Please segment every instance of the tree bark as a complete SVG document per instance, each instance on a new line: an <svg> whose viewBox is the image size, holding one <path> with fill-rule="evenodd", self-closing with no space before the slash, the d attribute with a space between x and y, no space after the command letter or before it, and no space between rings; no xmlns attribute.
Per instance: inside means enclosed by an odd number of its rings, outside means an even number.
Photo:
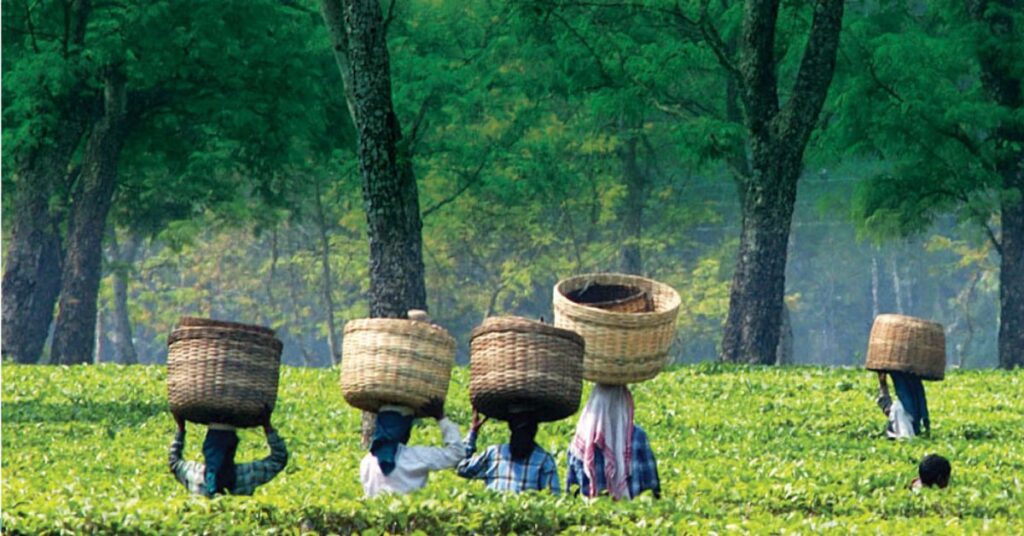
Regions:
<svg viewBox="0 0 1024 536"><path fill-rule="evenodd" d="M998 340L999 364L1001 368L1010 369L1017 367L1024 367L1024 202L1019 197L1024 195L1024 171L1019 171L1016 187L1017 199L1012 199L1007 194L1002 204L1002 253L1000 271L1000 320ZM1024 157L1020 165L1024 170Z"/></svg>
<svg viewBox="0 0 1024 536"><path fill-rule="evenodd" d="M126 100L125 77L119 69L109 69L104 74L104 113L94 125L87 142L83 158L83 169L73 196L65 258L62 273L62 283L60 303L52 349L52 362L64 364L85 363L92 357L94 348L94 334L97 311L97 294L101 276L102 242L107 215L111 205L117 177L117 162L124 139Z"/></svg>
<svg viewBox="0 0 1024 536"><path fill-rule="evenodd" d="M819 0L815 5L811 29L792 91L786 104L780 107L776 77L775 34L779 1L746 0L739 48L741 63L729 71L738 78L751 164L749 176L738 176L742 211L740 246L730 293L730 307L723 336L721 361L771 364L775 362L779 338L788 244L798 180L802 170L803 154L826 97L834 71L843 11L842 0Z"/></svg>
<svg viewBox="0 0 1024 536"><path fill-rule="evenodd" d="M9 244L5 259L2 308L3 355L20 363L34 363L39 361L50 327L61 284L62 247L58 228L59 218L50 208L51 199L68 173L68 166L85 128L85 120L71 119L59 125L55 138L32 151L27 157L16 162L17 186Z"/></svg>
<svg viewBox="0 0 1024 536"><path fill-rule="evenodd" d="M324 304L327 328L327 338L331 358L330 362L333 366L338 364L340 360L340 348L336 336L336 330L334 314L333 291L333 282L330 264L330 247L327 232L327 226L323 208L320 187L319 183L315 183L316 204L320 246L322 274L322 292Z"/></svg>
<svg viewBox="0 0 1024 536"><path fill-rule="evenodd" d="M1024 103L1021 74L1013 68L1024 60L1016 35L1012 13L1022 8L1020 0L968 0L966 4L970 17L985 28L988 34L977 49L983 87L991 100L1011 112L995 132L998 139L995 166L1002 179L1003 189L1000 208L1002 229L1000 243L996 244L1001 255L1000 278L1000 321L998 343L1000 368L1011 369L1024 366L1024 149L1024 122L1012 115L1019 117Z"/></svg>
<svg viewBox="0 0 1024 536"><path fill-rule="evenodd" d="M387 46L387 25L378 0L321 0L321 11L331 39L332 49L342 77L346 101L357 132L359 165L363 183L363 197L366 208L370 251L370 317L404 318L409 309L427 309L422 254L421 220L417 188L410 159L401 141L403 135L392 104L389 54ZM363 442L367 445L373 430L366 425L371 416L364 415Z"/></svg>
<svg viewBox="0 0 1024 536"><path fill-rule="evenodd" d="M135 261L141 240L136 234L129 234L128 241L122 248L117 244L116 231L112 234L113 240L112 248L116 255L117 264L113 271L113 286L112 339L115 357L115 361L122 364L138 364L138 357L134 346L132 329L128 306L128 289L129 277Z"/></svg>
<svg viewBox="0 0 1024 536"><path fill-rule="evenodd" d="M620 252L621 268L624 273L630 274L643 275L642 251L640 245L643 233L643 215L647 189L647 181L638 164L637 155L638 140L636 134L631 134L618 151L622 167L622 173L626 188L626 195L620 213L620 217L622 221L623 240Z"/></svg>

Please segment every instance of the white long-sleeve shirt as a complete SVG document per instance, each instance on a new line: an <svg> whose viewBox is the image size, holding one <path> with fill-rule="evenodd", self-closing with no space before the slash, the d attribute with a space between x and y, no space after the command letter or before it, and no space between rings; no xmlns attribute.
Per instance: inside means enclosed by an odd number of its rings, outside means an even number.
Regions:
<svg viewBox="0 0 1024 536"><path fill-rule="evenodd" d="M422 488L426 485L430 471L436 471L455 467L465 456L465 448L458 425L445 418L438 421L444 443L444 447L410 446L399 444L395 457L395 467L391 473L385 476L380 469L376 458L370 452L361 460L360 475L366 497L373 497L381 493L408 493Z"/></svg>

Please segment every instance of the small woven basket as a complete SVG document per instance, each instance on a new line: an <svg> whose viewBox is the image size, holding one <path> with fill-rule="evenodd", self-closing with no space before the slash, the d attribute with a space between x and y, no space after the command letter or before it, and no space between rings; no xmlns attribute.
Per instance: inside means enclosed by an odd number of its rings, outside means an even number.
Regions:
<svg viewBox="0 0 1024 536"><path fill-rule="evenodd" d="M486 415L498 419L507 420L513 416L524 416L540 422L561 420L575 413L579 406L582 388L584 341L577 333L519 317L492 317L473 330L471 337L470 386L470 399L473 406Z"/></svg>
<svg viewBox="0 0 1024 536"><path fill-rule="evenodd" d="M899 371L913 373L926 380L938 381L944 379L946 359L944 330L941 324L917 318L894 314L877 315L871 330L865 368L876 371Z"/></svg>
<svg viewBox="0 0 1024 536"><path fill-rule="evenodd" d="M344 328L343 353L340 384L345 400L352 406L366 411L377 412L382 405L398 405L413 408L420 417L420 410L432 398L445 399L455 355L455 340L442 328L426 322L402 319L375 318L349 321Z"/></svg>
<svg viewBox="0 0 1024 536"><path fill-rule="evenodd" d="M260 425L267 407L271 412L276 405L282 341L262 332L266 329L248 325L245 329L222 327L204 327L194 324L173 330L168 340L168 400L171 411L190 421L203 424L222 423L240 427L251 427Z"/></svg>
<svg viewBox="0 0 1024 536"><path fill-rule="evenodd" d="M562 280L554 287L553 302L556 326L579 333L586 341L583 378L596 383L617 385L640 382L654 377L664 368L675 334L680 298L675 289L656 281L636 276L620 274L588 274ZM651 305L649 312L630 313L605 310L574 302L568 297L575 291L595 284L629 286L642 289L647 295Z"/></svg>

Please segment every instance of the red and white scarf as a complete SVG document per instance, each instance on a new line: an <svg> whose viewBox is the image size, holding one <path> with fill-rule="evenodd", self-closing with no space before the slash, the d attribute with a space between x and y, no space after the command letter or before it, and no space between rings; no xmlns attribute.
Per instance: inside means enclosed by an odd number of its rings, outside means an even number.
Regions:
<svg viewBox="0 0 1024 536"><path fill-rule="evenodd" d="M569 452L583 462L584 472L590 483L589 496L597 496L596 481L595 453L600 449L604 462L603 470L608 491L615 499L630 498L629 484L634 412L634 403L629 389L623 385L595 385L588 401L580 417Z"/></svg>

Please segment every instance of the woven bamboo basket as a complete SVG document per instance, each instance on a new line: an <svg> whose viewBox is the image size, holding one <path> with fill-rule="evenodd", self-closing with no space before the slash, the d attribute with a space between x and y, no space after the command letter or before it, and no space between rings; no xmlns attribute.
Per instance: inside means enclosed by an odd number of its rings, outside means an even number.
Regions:
<svg viewBox="0 0 1024 536"><path fill-rule="evenodd" d="M470 398L472 405L486 415L498 419L507 420L514 415L525 416L540 422L561 420L575 413L579 406L582 388L584 341L578 333L519 317L492 317L473 330L471 337L470 386Z"/></svg>
<svg viewBox="0 0 1024 536"><path fill-rule="evenodd" d="M412 408L421 416L420 410L432 398L445 399L455 355L455 340L442 328L426 322L402 319L373 318L348 321L344 331L341 388L346 401L352 406L367 411L376 412L383 405L398 405Z"/></svg>
<svg viewBox="0 0 1024 536"><path fill-rule="evenodd" d="M267 408L272 411L276 403L282 345L281 341L256 329L240 329L221 327L185 326L173 331L168 340L168 398L171 411L190 421L205 424L214 422L229 424L239 427L250 427L259 425Z"/></svg>
<svg viewBox="0 0 1024 536"><path fill-rule="evenodd" d="M556 326L574 331L582 335L586 342L583 377L587 380L603 384L624 384L640 382L655 377L664 367L675 335L676 319L681 299L675 289L656 281L636 276L620 274L587 274L563 280L554 287L553 302ZM573 302L569 297L575 290L594 284L619 285L641 288L648 295L652 311L635 313L610 311Z"/></svg>
<svg viewBox="0 0 1024 536"><path fill-rule="evenodd" d="M894 314L877 315L871 330L866 362L866 369L877 371L899 371L913 373L927 380L939 381L944 378L946 358L944 330L941 324L917 318Z"/></svg>

